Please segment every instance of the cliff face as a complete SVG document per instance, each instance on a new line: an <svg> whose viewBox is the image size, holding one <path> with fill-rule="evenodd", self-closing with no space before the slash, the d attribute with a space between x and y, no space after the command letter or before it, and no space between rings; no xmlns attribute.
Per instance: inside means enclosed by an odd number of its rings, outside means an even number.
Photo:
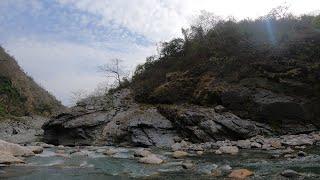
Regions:
<svg viewBox="0 0 320 180"><path fill-rule="evenodd" d="M41 87L30 77L21 69L17 63L14 58L7 54L3 48L0 48L0 116L2 115L9 114L17 116L22 116L32 114L44 115L47 116L63 107L60 102L55 99L55 97Z"/></svg>

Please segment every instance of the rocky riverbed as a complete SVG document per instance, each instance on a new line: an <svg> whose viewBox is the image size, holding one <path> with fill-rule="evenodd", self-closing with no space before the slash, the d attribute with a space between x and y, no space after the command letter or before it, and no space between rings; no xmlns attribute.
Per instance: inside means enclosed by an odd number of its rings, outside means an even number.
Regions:
<svg viewBox="0 0 320 180"><path fill-rule="evenodd" d="M20 121L14 122L10 121L1 126L0 138L6 141L0 141L0 160L1 168L0 175L1 179L96 179L213 179L237 178L266 179L320 179L320 132L312 126L305 124L302 129L294 122L290 124L291 130L287 131L286 126L275 126L269 122L260 122L242 118L223 106L207 107L188 104L166 105L162 104L154 105L139 104L132 98L130 89L124 89L104 97L90 98L81 101L75 106L53 117L48 121L33 121L37 124ZM43 131L39 128L44 122Z"/></svg>
<svg viewBox="0 0 320 180"><path fill-rule="evenodd" d="M177 142L169 149L149 148L127 147L103 146L83 146L69 147L60 145L56 146L43 143L32 143L25 146L21 146L14 144L1 141L0 146L1 155L0 158L0 179L86 179L90 178L99 179L139 179L143 178L150 179L190 179L194 178L209 179L241 178L260 179L284 179L288 178L303 179L320 179L320 133L314 132L315 133L296 135L287 135L279 137L266 138L262 136L257 136L246 140L232 141L218 141L214 143L206 143L194 144L184 140ZM11 156L11 162L7 159Z"/></svg>

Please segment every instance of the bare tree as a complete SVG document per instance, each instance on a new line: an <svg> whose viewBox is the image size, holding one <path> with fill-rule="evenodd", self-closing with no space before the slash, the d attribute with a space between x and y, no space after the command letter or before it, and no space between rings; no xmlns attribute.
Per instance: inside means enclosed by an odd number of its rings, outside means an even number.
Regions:
<svg viewBox="0 0 320 180"><path fill-rule="evenodd" d="M109 63L98 67L101 72L105 73L106 77L110 78L114 78L118 85L121 85L121 80L128 77L128 73L125 71L125 67L121 64L123 60L115 58L117 59L111 59Z"/></svg>

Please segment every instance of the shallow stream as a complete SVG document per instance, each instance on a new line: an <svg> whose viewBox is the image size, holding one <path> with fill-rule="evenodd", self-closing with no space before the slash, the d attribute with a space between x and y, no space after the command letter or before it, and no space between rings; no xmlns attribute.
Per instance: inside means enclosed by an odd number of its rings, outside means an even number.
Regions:
<svg viewBox="0 0 320 180"><path fill-rule="evenodd" d="M272 156L280 153L279 150L268 151L252 150L241 150L238 155L216 155L213 153L207 153L201 156L196 155L181 159L172 159L170 152L159 150L151 151L167 161L160 165L151 165L139 163L137 158L134 158L133 153L135 149L131 148L120 148L118 153L112 156L107 156L100 153L105 147L86 147L81 149L82 154L68 154L75 150L72 148L65 149L67 156L60 156L55 153L56 148L47 149L41 154L25 159L27 163L24 165L5 167L0 167L0 179L19 180L69 180L74 179L78 180L91 179L95 180L116 179L164 179L168 180L173 179L226 179L227 173L221 177L213 177L210 173L212 168L226 165L230 165L233 169L245 168L255 172L251 179L284 179L280 174L283 170L290 169L294 170L302 174L304 179L320 179L320 147L315 147L303 150L309 154L305 157L300 157L292 159L282 158L276 158ZM183 169L181 164L187 160L196 165L193 169Z"/></svg>

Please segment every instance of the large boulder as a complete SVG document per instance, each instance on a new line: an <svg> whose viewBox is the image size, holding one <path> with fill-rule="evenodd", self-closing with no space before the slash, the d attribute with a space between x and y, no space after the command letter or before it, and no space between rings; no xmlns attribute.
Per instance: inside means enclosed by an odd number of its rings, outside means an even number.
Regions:
<svg viewBox="0 0 320 180"><path fill-rule="evenodd" d="M60 145L58 144L67 145L88 145L95 144L97 139L100 137L99 129L101 129L102 125L110 121L112 117L112 112L96 112L90 113L76 112L72 112L68 113L61 114L55 117L48 122L44 124L43 128L44 130L44 141L51 144Z"/></svg>
<svg viewBox="0 0 320 180"><path fill-rule="evenodd" d="M136 105L132 102L129 89L123 89L123 90L115 92L109 95L100 97L89 98L79 102L77 106L69 109L65 112L53 117L50 121L46 122L42 127L44 130L44 141L48 143L58 145L58 144L75 146L73 145L91 145L96 144L100 145L107 144L107 142L101 140L102 136L102 132L105 126L114 119L114 117L120 112L125 112L129 107L133 107Z"/></svg>
<svg viewBox="0 0 320 180"><path fill-rule="evenodd" d="M1 140L0 141L0 152L12 155L13 156L22 156L26 157L27 156L31 156L35 154L29 148L21 146L17 144L11 143Z"/></svg>
<svg viewBox="0 0 320 180"><path fill-rule="evenodd" d="M73 108L66 112L54 117L43 126L44 131L44 141L53 144L72 145L104 145L123 144L148 147L146 146L171 147L174 143L174 137L178 136L172 125L171 121L168 120L159 113L156 108L149 106L148 107L134 103L132 100L128 90L124 89L111 95L112 97L108 104L101 105L101 101L91 101L87 99L78 103L78 106ZM99 102L96 107L93 102ZM93 107L99 108L95 111Z"/></svg>
<svg viewBox="0 0 320 180"><path fill-rule="evenodd" d="M228 139L236 140L241 139L246 139L255 136L259 134L270 134L270 129L267 125L248 120L244 120L231 113L227 112L223 113L216 113L213 108L209 108L194 106L160 106L158 109L163 116L170 120L177 131L186 138L188 138L194 142L205 142L221 140Z"/></svg>
<svg viewBox="0 0 320 180"><path fill-rule="evenodd" d="M14 155L4 153L0 151L0 164L10 165L11 164L17 164L24 163L24 161L18 158L13 156Z"/></svg>

